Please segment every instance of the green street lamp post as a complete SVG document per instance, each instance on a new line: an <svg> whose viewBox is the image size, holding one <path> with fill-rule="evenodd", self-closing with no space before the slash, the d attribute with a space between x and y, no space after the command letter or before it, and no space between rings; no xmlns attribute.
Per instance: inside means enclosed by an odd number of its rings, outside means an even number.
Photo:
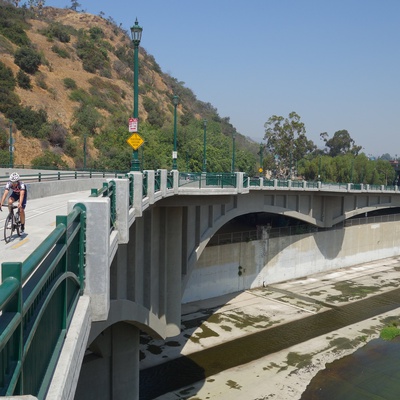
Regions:
<svg viewBox="0 0 400 400"><path fill-rule="evenodd" d="M260 166L259 171L261 175L263 172L263 159L264 147L262 143L260 143L259 154L259 162Z"/></svg>
<svg viewBox="0 0 400 400"><path fill-rule="evenodd" d="M236 132L233 132L232 135L232 167L231 172L234 173L235 171L235 146Z"/></svg>
<svg viewBox="0 0 400 400"><path fill-rule="evenodd" d="M207 162L206 155L206 135L207 125L207 121L205 118L203 121L204 134L203 141L203 172L206 172L206 166Z"/></svg>
<svg viewBox="0 0 400 400"><path fill-rule="evenodd" d="M141 40L142 32L143 28L138 25L138 21L136 17L135 25L131 28L131 32L132 40L134 47L134 95L133 114L133 118L136 119L138 118L139 90L139 81L138 77L139 73L139 45ZM131 168L132 171L140 171L140 165L138 155L138 149L134 150L133 149Z"/></svg>
<svg viewBox="0 0 400 400"><path fill-rule="evenodd" d="M9 151L10 159L9 164L10 162L10 168L13 168L13 156L14 146L12 132L12 121L10 118L9 135Z"/></svg>
<svg viewBox="0 0 400 400"><path fill-rule="evenodd" d="M174 110L174 136L173 151L172 155L173 161L172 168L173 170L177 170L177 106L179 103L179 97L175 95L173 98Z"/></svg>
<svg viewBox="0 0 400 400"><path fill-rule="evenodd" d="M86 161L87 145L87 136L85 133L84 138L84 143L83 148L84 154L83 165L83 169L86 170Z"/></svg>

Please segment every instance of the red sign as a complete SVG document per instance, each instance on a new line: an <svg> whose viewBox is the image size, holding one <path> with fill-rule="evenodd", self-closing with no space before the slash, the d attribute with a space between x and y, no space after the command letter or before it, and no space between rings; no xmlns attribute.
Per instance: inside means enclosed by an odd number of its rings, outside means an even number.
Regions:
<svg viewBox="0 0 400 400"><path fill-rule="evenodd" d="M129 132L137 132L138 130L138 118L130 118L129 121Z"/></svg>

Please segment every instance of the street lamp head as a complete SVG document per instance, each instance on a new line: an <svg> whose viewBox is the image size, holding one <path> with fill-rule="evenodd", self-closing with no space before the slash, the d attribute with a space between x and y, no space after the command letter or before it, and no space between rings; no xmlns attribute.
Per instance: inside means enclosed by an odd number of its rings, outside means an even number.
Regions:
<svg viewBox="0 0 400 400"><path fill-rule="evenodd" d="M203 123L204 127L208 126L207 125L207 120L205 119L204 118Z"/></svg>
<svg viewBox="0 0 400 400"><path fill-rule="evenodd" d="M174 95L173 98L173 103L175 107L179 104L179 97L176 95Z"/></svg>
<svg viewBox="0 0 400 400"><path fill-rule="evenodd" d="M138 25L138 21L136 17L135 25L130 28L131 30L132 41L135 46L137 46L140 44L143 28Z"/></svg>

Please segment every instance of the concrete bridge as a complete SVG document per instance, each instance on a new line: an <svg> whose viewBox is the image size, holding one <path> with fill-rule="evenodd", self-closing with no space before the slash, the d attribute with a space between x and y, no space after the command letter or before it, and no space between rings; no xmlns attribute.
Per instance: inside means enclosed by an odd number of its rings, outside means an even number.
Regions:
<svg viewBox="0 0 400 400"><path fill-rule="evenodd" d="M68 213L84 215L86 229L79 240L82 247L74 251L84 258L85 267L79 296L71 309L71 318L66 322L65 335L52 369L46 370L47 385L40 387L37 392L28 392L20 381L9 394L30 394L42 399L138 399L139 365L139 333L142 329L155 337L166 338L180 333L181 301L191 301L191 296L214 295L213 291L206 288L210 282L205 279L204 268L217 268L200 259L208 243L218 230L235 217L251 213L272 213L292 217L324 230L357 215L363 216L372 211L400 206L400 193L397 187L281 181L251 180L242 173L230 174L182 174L163 170L139 172L93 181L75 179L59 180L50 182L31 183L29 189L30 199L69 192ZM373 229L380 231L379 238L369 235L365 241L355 246L354 239L360 232L351 232L348 247L345 234L324 232L324 239L315 239L315 235L307 235L284 244L277 239L275 244L266 229L262 240L251 257L260 260L256 271L246 271L242 288L260 286L270 282L304 276L325 268L337 268L348 264L400 254L400 248L396 241L380 240L388 237L385 226L394 233L396 228L389 222ZM316 261L291 259L295 267L284 272L282 266L288 259L276 260L277 256L288 253L314 253L318 247L320 251ZM60 237L79 223L75 214L74 225L66 218L57 222ZM226 257L221 262L228 275L239 268L247 269ZM90 197L79 197L73 192L95 186ZM3 263L3 287L15 275L4 274L7 263ZM57 253L59 237L46 253ZM232 291L238 286L227 284L223 290ZM6 338L1 335L2 352L5 348ZM7 322L1 321L2 332L7 330ZM21 261L22 274L29 268ZM6 310L7 301L2 299L2 310ZM32 256L28 259L39 258L31 248ZM234 247L227 252L235 254ZM70 246L66 237L65 248ZM24 380L30 374L27 369ZM200 282L192 277L201 277Z"/></svg>

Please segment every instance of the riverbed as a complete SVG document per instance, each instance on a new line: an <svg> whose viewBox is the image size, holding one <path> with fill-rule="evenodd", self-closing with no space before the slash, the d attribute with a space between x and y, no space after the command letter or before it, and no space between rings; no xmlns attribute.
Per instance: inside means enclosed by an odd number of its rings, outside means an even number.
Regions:
<svg viewBox="0 0 400 400"><path fill-rule="evenodd" d="M378 336L381 328L389 322L397 320L400 313L397 290L400 278L400 263L397 257L274 285L212 299L206 301L184 305L183 310L181 335L166 341L151 341L143 336L141 351L141 399L205 399L243 399L247 400L272 399L299 399L313 377L328 364L353 352ZM154 391L146 394L146 382L151 382L156 377L157 385L152 385Z"/></svg>

